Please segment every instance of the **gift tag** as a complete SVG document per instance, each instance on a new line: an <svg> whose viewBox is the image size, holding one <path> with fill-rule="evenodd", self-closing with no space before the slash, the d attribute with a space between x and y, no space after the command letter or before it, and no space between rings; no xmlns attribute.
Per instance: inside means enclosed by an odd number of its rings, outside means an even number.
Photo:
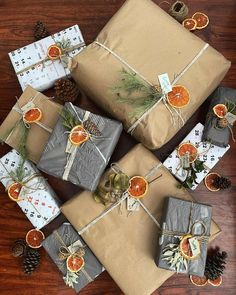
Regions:
<svg viewBox="0 0 236 295"><path fill-rule="evenodd" d="M68 248L71 253L75 253L79 248L84 247L84 246L80 240L77 240L77 241L73 243L69 246L68 247Z"/></svg>
<svg viewBox="0 0 236 295"><path fill-rule="evenodd" d="M34 108L35 108L35 105L33 101L29 101L28 103L21 107L22 112L25 113Z"/></svg>
<svg viewBox="0 0 236 295"><path fill-rule="evenodd" d="M180 159L181 163L181 167L185 169L185 168L189 168L190 166L190 161L189 152L185 152L187 153L183 155Z"/></svg>
<svg viewBox="0 0 236 295"><path fill-rule="evenodd" d="M66 148L65 152L71 154L77 149L77 146L72 144L70 140L68 139Z"/></svg>
<svg viewBox="0 0 236 295"><path fill-rule="evenodd" d="M233 125L236 120L236 115L232 114L234 113L228 112L227 112L225 116L225 117L231 126L232 125Z"/></svg>
<svg viewBox="0 0 236 295"><path fill-rule="evenodd" d="M164 94L166 94L172 91L172 87L170 82L169 77L167 73L163 73L165 74L158 75L158 79L160 83L161 88Z"/></svg>
<svg viewBox="0 0 236 295"><path fill-rule="evenodd" d="M193 256L194 257L200 254L200 250L199 241L194 237L189 239L188 240Z"/></svg>
<svg viewBox="0 0 236 295"><path fill-rule="evenodd" d="M140 205L137 199L130 197L128 197L127 200L127 210L130 211L139 211Z"/></svg>

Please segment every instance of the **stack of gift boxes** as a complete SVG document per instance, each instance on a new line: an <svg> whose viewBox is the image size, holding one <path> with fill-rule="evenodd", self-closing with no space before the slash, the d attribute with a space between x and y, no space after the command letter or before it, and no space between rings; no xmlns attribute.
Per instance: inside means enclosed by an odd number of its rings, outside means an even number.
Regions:
<svg viewBox="0 0 236 295"><path fill-rule="evenodd" d="M226 128L219 127L217 113L212 111L215 105L225 105L228 98L232 104L236 103L236 90L219 87L212 97L210 110L204 127L199 122L162 164L148 149L158 149L171 139L219 84L230 67L230 63L218 52L182 27L150 0L128 0L101 32L93 43L86 47L80 30L77 25L12 52L9 55L23 92L0 127L1 138L14 149L0 159L0 179L8 192L12 184L21 183L17 203L35 228L41 229L62 212L69 221L53 231L43 242L44 248L63 274L64 281L78 292L102 272L105 268L125 294L150 294L175 272L186 273L200 276L204 275L208 242L220 234L220 227L211 219L212 207L195 202L186 189L177 187L178 180L189 189L195 189L230 147L229 142L235 114L229 110L221 117L229 120ZM71 75L81 89L102 108L115 119L109 119L92 113L70 103L61 106L40 92L53 86L56 80ZM62 204L39 170L86 189L67 202ZM124 125L125 130L141 142L104 173L121 134ZM79 276L74 278L67 261L67 253L79 253L78 257L83 257L84 265L78 272ZM140 93L129 91L119 83L134 80L141 86ZM40 120L28 121L26 115L33 111L40 111ZM59 55L52 58L48 52L51 45L59 49ZM191 250L186 254L180 245L185 238ZM142 88L152 99L147 106L143 100ZM16 176L19 170L24 174L19 180ZM195 171L195 178L189 177L189 171ZM174 102L184 100L181 108ZM197 163L203 168L196 172ZM139 22L139 27L128 25ZM158 74L160 87L156 87ZM171 39L169 32L176 32ZM117 35L121 40L117 44ZM25 146L21 143L25 137Z"/></svg>

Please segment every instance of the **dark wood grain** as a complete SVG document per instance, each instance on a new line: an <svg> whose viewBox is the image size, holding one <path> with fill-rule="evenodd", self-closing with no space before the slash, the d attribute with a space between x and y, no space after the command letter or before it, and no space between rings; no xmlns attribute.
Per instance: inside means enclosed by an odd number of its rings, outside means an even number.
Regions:
<svg viewBox="0 0 236 295"><path fill-rule="evenodd" d="M0 120L2 121L15 103L15 96L21 94L21 90L7 55L10 51L32 42L33 38L32 28L34 23L40 19L47 25L51 33L55 32L77 23L79 24L87 44L93 41L96 36L113 14L117 11L124 1L119 0L5 0L0 0ZM31 229L31 225L17 205L9 200L1 184L0 193L0 295L43 295L47 294L56 295L69 295L75 294L73 290L66 287L62 279L62 275L43 250L41 250L42 262L38 270L30 277L23 275L20 266L20 261L11 257L10 251L13 241L18 238L24 237L26 232ZM228 252L229 256L227 267L225 272L223 285L219 288L209 287L197 288L190 283L187 276L175 275L163 284L154 294L159 295L200 295L231 295L235 294L236 284L236 269L235 265L236 257L235 227L236 201L236 145L232 144L231 149L218 164L214 170L229 177L234 185L229 191L216 193L209 193L202 183L192 194L197 200L212 205L214 218L222 230L222 234L212 243L212 247L217 245ZM210 25L206 29L194 33L207 41L232 61L232 67L222 83L222 85L236 88L236 0L231 0L191 0L187 1L191 14L197 11L202 11L208 14L210 18ZM162 161L199 121L203 122L208 106L207 100L187 123L185 127L177 134L173 140L155 153ZM106 271L105 272L92 283L82 290L80 294L87 295L117 295L122 293ZM54 178L46 176L63 203L80 190L73 185ZM137 142L124 132L113 155L113 160L117 160L127 152ZM102 113L84 96L76 104L97 113ZM45 228L46 235L63 222L64 216L60 216ZM5 145L0 147L0 156L11 149ZM51 90L45 94L52 94ZM167 8L163 3L163 8ZM162 1L154 1L158 3Z"/></svg>

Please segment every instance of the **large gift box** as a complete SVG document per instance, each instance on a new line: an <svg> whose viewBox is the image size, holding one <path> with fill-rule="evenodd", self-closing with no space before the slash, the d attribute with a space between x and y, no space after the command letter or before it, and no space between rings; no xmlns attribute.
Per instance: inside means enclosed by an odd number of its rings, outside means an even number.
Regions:
<svg viewBox="0 0 236 295"><path fill-rule="evenodd" d="M11 61L23 91L28 85L30 85L39 91L43 91L53 86L56 80L67 76L71 73L68 68L66 59L74 56L81 52L85 46L84 40L78 25L75 25L64 30L28 45L10 52L9 55ZM50 59L48 55L48 50L50 46L56 44L62 51L57 59Z"/></svg>
<svg viewBox="0 0 236 295"><path fill-rule="evenodd" d="M71 74L83 90L102 108L124 124L124 128L149 149L155 149L160 147L172 138L183 125L199 107L218 85L228 71L230 64L221 54L186 29L150 0L127 0L122 7L101 31L96 40L78 55L73 58L71 65ZM184 107L176 109L167 103L165 94L160 98L158 84L158 76L167 73L172 85L181 85L188 89L190 97L189 104ZM160 77L164 92L170 90L167 77L165 75ZM123 89L117 91L115 87L122 83Z"/></svg>
<svg viewBox="0 0 236 295"><path fill-rule="evenodd" d="M23 121L23 114L31 108L39 108L42 113L42 117L40 121L30 124L27 139L26 143L26 147L28 152L28 158L35 163L37 163L52 131L57 121L62 108L62 106L50 100L48 97L28 86L20 97L0 127L0 138L4 141L9 145L19 151L19 145L24 135L25 125Z"/></svg>
<svg viewBox="0 0 236 295"><path fill-rule="evenodd" d="M99 180L108 163L117 143L122 131L122 124L118 122L92 113L75 106L70 103L66 103L59 119L51 135L40 160L38 164L39 169L49 174L69 181L81 187L92 191L96 189ZM88 139L80 145L78 146L70 142L70 136L77 124L83 128L82 134L84 133L89 134Z"/></svg>
<svg viewBox="0 0 236 295"><path fill-rule="evenodd" d="M16 174L18 175L17 179L19 179L21 174L23 176L20 183L22 183L22 187L20 191L19 199L20 199L17 203L35 228L40 229L46 225L56 217L60 214L60 211L58 199L55 193L47 182L32 163L28 161L25 161L21 170L22 159L16 150L12 150L0 159L0 180L7 190L10 185L16 182Z"/></svg>
<svg viewBox="0 0 236 295"><path fill-rule="evenodd" d="M201 161L203 164L203 169L196 173L196 177L195 182L190 181L188 188L195 190L200 183L210 171L218 162L229 149L231 147L228 145L225 147L221 147L214 145L211 143L206 141L202 141L202 138L204 126L199 122L183 140L179 146L183 143L190 143L194 145L197 149L198 157L198 161ZM177 178L183 183L186 179L188 174L188 170L184 169L181 159L178 154L178 146L167 158L163 163L166 168Z"/></svg>
<svg viewBox="0 0 236 295"><path fill-rule="evenodd" d="M203 140L211 142L216 145L222 147L228 147L229 141L233 134L233 123L236 119L236 89L229 88L225 87L219 87L210 96L212 100L209 108L209 112L207 116L205 124L202 138ZM213 112L213 107L218 104L222 104L229 105L228 111L233 114L233 121L228 122L228 126L223 128L219 126L219 119Z"/></svg>
<svg viewBox="0 0 236 295"><path fill-rule="evenodd" d="M174 198L172 196L165 199L163 210L162 223L162 235L159 240L159 246L157 260L156 260L158 267L178 272L179 273L187 273L191 275L204 276L205 267L207 252L208 239L210 234L210 230L212 213L212 207L208 205L193 202ZM184 247L180 245L186 245Z"/></svg>
<svg viewBox="0 0 236 295"><path fill-rule="evenodd" d="M161 269L156 266L155 261L157 246L157 239L160 228L160 223L163 206L163 202L166 196L174 196L180 199L193 201L191 195L184 189L179 189L176 187L177 181L152 153L141 145L137 145L117 163L121 171L129 176L141 176L146 177L149 181L149 188L147 194L141 201L137 201L140 206L133 211L126 211L126 200L128 205L130 200L126 193L122 196L120 200L107 207L96 202L90 192L86 191L83 192L63 205L61 209L64 214L79 233L102 264L126 295L149 295L169 278L173 273L167 270ZM214 239L220 232L219 227L212 221L211 228L211 235L210 240ZM108 177L110 170L104 176L104 178Z"/></svg>
<svg viewBox="0 0 236 295"><path fill-rule="evenodd" d="M43 241L42 244L45 249L51 258L58 267L63 274L63 278L68 285L74 288L77 293L84 287L89 283L95 279L104 269L101 264L97 259L83 240L79 235L73 228L69 223L64 223ZM77 254L79 249L84 248L83 254L82 256L84 260L84 267L76 273L74 275L68 270L66 261L69 255L73 254ZM61 256L63 249L68 253L63 257ZM70 276L75 278L75 281L68 279Z"/></svg>

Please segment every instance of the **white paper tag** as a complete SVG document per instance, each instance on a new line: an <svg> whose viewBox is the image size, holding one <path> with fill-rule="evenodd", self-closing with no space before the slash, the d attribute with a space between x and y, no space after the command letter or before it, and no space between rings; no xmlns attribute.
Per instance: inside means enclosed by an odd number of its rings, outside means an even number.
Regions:
<svg viewBox="0 0 236 295"><path fill-rule="evenodd" d="M172 91L172 87L170 82L169 77L167 73L163 73L165 74L158 75L158 79L160 83L161 88L164 94L166 94Z"/></svg>
<svg viewBox="0 0 236 295"><path fill-rule="evenodd" d="M80 240L77 240L77 241L71 244L68 248L71 253L73 253L77 251L80 247L84 247L84 246Z"/></svg>
<svg viewBox="0 0 236 295"><path fill-rule="evenodd" d="M198 240L194 237L189 239L188 240L189 244L193 255L194 257L200 254L200 249Z"/></svg>
<svg viewBox="0 0 236 295"><path fill-rule="evenodd" d="M71 154L73 153L76 148L77 150L77 146L72 144L70 140L68 139L66 148L65 152Z"/></svg>
<svg viewBox="0 0 236 295"><path fill-rule="evenodd" d="M225 116L225 117L231 126L232 125L233 125L236 120L236 115L232 114L234 113L228 112L227 112Z"/></svg>
<svg viewBox="0 0 236 295"><path fill-rule="evenodd" d="M138 201L134 198L130 197L128 197L127 200L127 210L130 211L139 211L140 205Z"/></svg>
<svg viewBox="0 0 236 295"><path fill-rule="evenodd" d="M181 167L184 168L189 168L190 166L190 161L189 152L187 152L187 153L183 155L180 159L181 163Z"/></svg>
<svg viewBox="0 0 236 295"><path fill-rule="evenodd" d="M35 103L34 105L33 101L30 101L22 107L21 108L22 112L25 113L34 108L35 108Z"/></svg>

